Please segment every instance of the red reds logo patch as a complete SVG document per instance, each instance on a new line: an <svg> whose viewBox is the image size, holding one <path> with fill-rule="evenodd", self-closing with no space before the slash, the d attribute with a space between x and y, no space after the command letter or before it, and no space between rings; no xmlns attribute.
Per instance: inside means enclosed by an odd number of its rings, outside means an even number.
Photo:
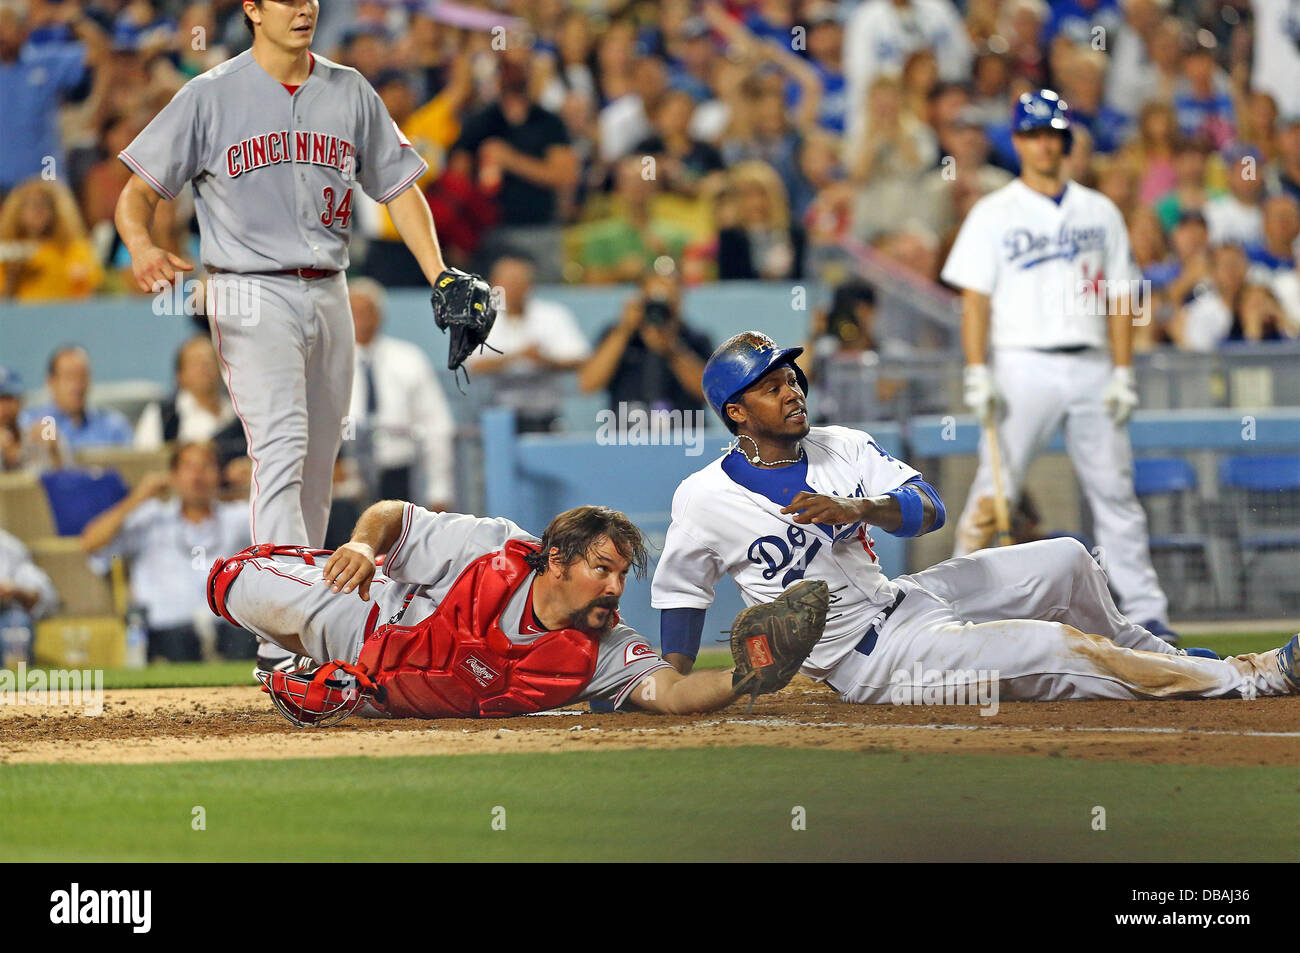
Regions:
<svg viewBox="0 0 1300 953"><path fill-rule="evenodd" d="M746 640L746 649L751 665L755 668L760 668L773 664L773 659L766 635L752 636Z"/></svg>
<svg viewBox="0 0 1300 953"><path fill-rule="evenodd" d="M480 686L486 687L498 678L499 674L475 656L469 655L460 665L476 680Z"/></svg>
<svg viewBox="0 0 1300 953"><path fill-rule="evenodd" d="M625 650L625 665L630 665L636 660L653 657L655 654L649 645L643 642L635 642L628 645Z"/></svg>

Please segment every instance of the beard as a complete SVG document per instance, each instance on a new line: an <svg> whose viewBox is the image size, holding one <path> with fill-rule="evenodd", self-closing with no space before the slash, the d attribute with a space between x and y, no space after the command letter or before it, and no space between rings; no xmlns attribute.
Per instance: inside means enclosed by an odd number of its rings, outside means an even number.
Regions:
<svg viewBox="0 0 1300 953"><path fill-rule="evenodd" d="M612 629L616 621L616 613L618 606L618 597L609 596L596 599L570 614L568 627L580 630L591 635L602 635ZM603 608L608 610L604 623L598 626L594 626L588 621L593 610Z"/></svg>

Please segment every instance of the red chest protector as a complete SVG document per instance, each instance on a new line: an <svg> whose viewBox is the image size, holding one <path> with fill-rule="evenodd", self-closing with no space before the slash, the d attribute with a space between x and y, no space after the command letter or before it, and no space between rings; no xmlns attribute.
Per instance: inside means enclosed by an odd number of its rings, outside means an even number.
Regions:
<svg viewBox="0 0 1300 953"><path fill-rule="evenodd" d="M523 558L539 547L512 539L501 552L487 554L468 565L434 613L415 626L382 625L366 639L356 665L386 692L381 708L394 717L486 717L519 715L562 706L572 701L590 681L595 671L599 639L576 629L553 630L529 644L514 644L498 625L506 604L532 572Z"/></svg>

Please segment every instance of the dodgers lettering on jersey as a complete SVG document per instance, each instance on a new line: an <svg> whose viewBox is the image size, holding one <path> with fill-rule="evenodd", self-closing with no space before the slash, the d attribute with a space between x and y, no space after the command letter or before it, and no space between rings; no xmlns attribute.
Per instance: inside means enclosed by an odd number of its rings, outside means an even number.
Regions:
<svg viewBox="0 0 1300 953"><path fill-rule="evenodd" d="M862 638L873 619L893 601L899 590L881 571L868 527L859 522L836 526L796 523L780 510L801 490L846 497L883 495L921 474L885 453L868 434L842 427L813 427L803 442L805 463L776 469L755 468L738 453L728 453L680 483L673 499L672 518L652 583L652 605L658 609L707 608L714 601L714 586L725 575L732 576L747 606L774 600L787 587L802 579L823 579L837 596L823 636L802 671L820 678Z"/></svg>
<svg viewBox="0 0 1300 953"><path fill-rule="evenodd" d="M211 269L251 273L297 268L346 269L356 185L381 204L393 200L428 168L391 119L378 94L358 71L315 55L311 74L293 95L264 71L248 50L189 81L120 155L121 160L165 198L174 198L186 182L193 182L201 239L201 260Z"/></svg>
<svg viewBox="0 0 1300 953"><path fill-rule="evenodd" d="M1017 179L979 200L965 219L942 272L945 282L991 296L991 343L994 348L1048 348L1080 345L1107 348L1107 303L1117 292L1128 291L1137 273L1133 267L1127 231L1120 211L1105 195L1069 181L1059 202L1035 191Z"/></svg>

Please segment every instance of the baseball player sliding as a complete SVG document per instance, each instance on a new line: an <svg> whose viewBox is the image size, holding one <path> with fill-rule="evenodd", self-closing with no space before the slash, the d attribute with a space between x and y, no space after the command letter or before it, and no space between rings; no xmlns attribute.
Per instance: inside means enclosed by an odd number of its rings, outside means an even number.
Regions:
<svg viewBox="0 0 1300 953"><path fill-rule="evenodd" d="M1005 496L1014 502L1033 459L1062 425L1067 449L1093 515L1096 536L1124 612L1157 635L1177 641L1168 627L1167 602L1149 557L1145 516L1134 494L1132 455L1126 424L1138 401L1132 365L1131 256L1125 224L1118 208L1100 193L1068 180L1066 161L1072 142L1068 106L1049 90L1021 95L1013 116L1014 142L1023 169L1019 178L977 201L964 221L941 275L946 282L963 289L964 401L983 421L1002 413L996 429L1003 465ZM986 544L980 517L981 501L995 492L992 447L983 439L975 478L957 527L954 556L965 555Z"/></svg>
<svg viewBox="0 0 1300 953"><path fill-rule="evenodd" d="M646 639L619 619L618 604L629 571L643 572L646 562L645 538L624 514L604 507L581 506L556 516L539 541L509 520L433 513L409 503L386 501L371 506L359 520L350 542L334 552L261 545L215 563L207 581L211 611L322 666L310 673L263 672L259 675L277 708L299 726L328 724L365 705L370 713L401 717L481 717L525 714L591 699L673 714L720 709L740 695L774 691L789 681L823 631L829 594L824 583L802 582L768 604L743 610L731 627L736 670L680 674L654 653ZM384 554L383 573L376 575L376 556Z"/></svg>
<svg viewBox="0 0 1300 953"><path fill-rule="evenodd" d="M452 368L487 334L493 316L486 282L444 265L428 205L414 184L427 167L390 118L380 98L360 73L309 52L319 13L319 0L245 0L243 10L254 41L249 49L189 82L119 156L133 173L117 203L116 225L131 255L135 279L141 290L156 292L181 279L192 263L156 245L148 229L159 199L173 199L187 181L193 183L201 237L201 257L209 274L206 301L212 333L232 402L245 428L252 465L251 528L253 540L318 547L323 542L330 508L333 467L340 448L353 375L353 329L345 279L356 186L383 204L434 290L434 315L439 327L462 324L471 330L452 333ZM281 662L285 656L262 647L259 664Z"/></svg>
<svg viewBox="0 0 1300 953"><path fill-rule="evenodd" d="M841 427L810 427L805 403L806 379L794 361L802 348L779 349L767 336L750 330L728 340L710 357L704 372L705 398L737 439L725 454L681 483L672 500L672 518L652 585L652 604L660 610L664 658L688 672L697 652L706 610L722 575L731 575L748 605L765 602L798 580L826 582L834 598L822 638L802 666L802 674L826 682L847 702L886 703L905 698L959 698L972 673L985 673L1003 700L1142 699L1276 695L1300 692L1300 635L1273 651L1222 660L1185 654L1125 618L1111 600L1103 571L1076 540L1056 539L978 552L890 581L874 557L871 527L905 538L939 529L945 518L940 496L917 471L885 453L868 434Z"/></svg>

